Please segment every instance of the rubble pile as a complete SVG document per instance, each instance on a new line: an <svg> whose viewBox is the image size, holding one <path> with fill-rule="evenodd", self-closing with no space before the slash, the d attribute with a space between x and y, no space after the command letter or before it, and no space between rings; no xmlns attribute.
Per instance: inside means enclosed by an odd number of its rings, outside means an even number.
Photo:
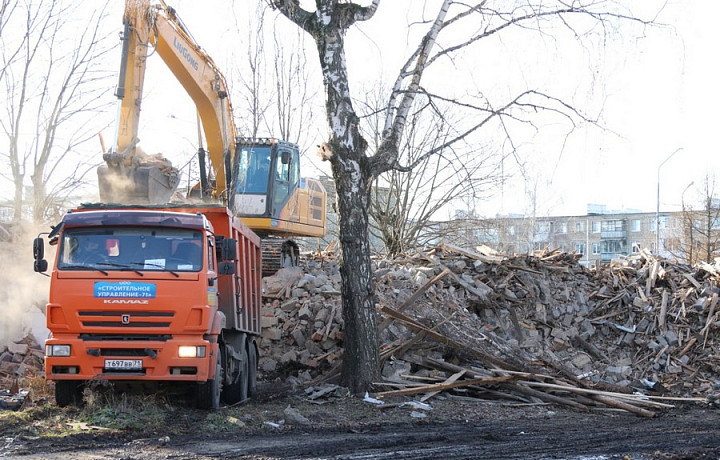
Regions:
<svg viewBox="0 0 720 460"><path fill-rule="evenodd" d="M719 274L710 264L690 267L656 259L645 251L591 270L579 264L577 255L553 251L506 258L484 247L472 252L445 244L436 249L395 260L377 260L375 269L384 382L378 382L379 395L426 393L450 389L457 395L548 401L583 408L600 403L648 415L653 413L634 406L664 407L661 400L711 400L720 388L718 361L720 318L717 307ZM289 271L266 279L264 315L273 323L263 336L261 365L264 371L282 371L303 382L319 378L341 360L343 330L337 264L311 257L305 270ZM640 402L632 393L643 393ZM647 396L659 399L645 403Z"/></svg>
<svg viewBox="0 0 720 460"><path fill-rule="evenodd" d="M0 345L0 410L6 409L17 410L22 406L29 391L19 387L19 383L24 381L25 377L42 374L44 354L41 348L32 337L28 336L23 339L12 342L6 345Z"/></svg>
<svg viewBox="0 0 720 460"><path fill-rule="evenodd" d="M265 302L262 308L262 333L259 368L266 378L291 373L296 369L301 369L297 376L302 381L307 382L337 363L342 354L342 307L340 293L340 274L336 262L323 263L312 259L307 259L303 267L281 269L275 276L263 278L263 295Z"/></svg>
<svg viewBox="0 0 720 460"><path fill-rule="evenodd" d="M44 357L42 349L30 335L22 339L12 342L6 345L0 345L0 381L12 380L23 377L29 374L42 373Z"/></svg>

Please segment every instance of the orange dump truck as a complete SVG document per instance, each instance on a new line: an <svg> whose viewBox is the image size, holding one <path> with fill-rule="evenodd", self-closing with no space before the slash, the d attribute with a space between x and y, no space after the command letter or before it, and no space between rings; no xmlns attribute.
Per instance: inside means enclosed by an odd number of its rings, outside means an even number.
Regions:
<svg viewBox="0 0 720 460"><path fill-rule="evenodd" d="M223 206L145 206L85 205L68 213L46 238L57 248L53 267L46 315L51 337L45 344L45 378L55 381L57 405L82 404L83 385L91 379L127 383L161 383L184 384L194 393L198 407L211 409L219 406L221 400L231 404L244 400L255 391L258 354L256 339L260 333L261 275L260 239ZM49 264L44 258L44 240L39 237L34 241L35 271L46 272Z"/></svg>

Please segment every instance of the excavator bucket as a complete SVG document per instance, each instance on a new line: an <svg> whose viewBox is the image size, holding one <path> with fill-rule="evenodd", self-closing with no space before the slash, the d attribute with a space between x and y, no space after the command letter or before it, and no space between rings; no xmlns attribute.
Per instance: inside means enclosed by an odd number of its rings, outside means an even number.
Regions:
<svg viewBox="0 0 720 460"><path fill-rule="evenodd" d="M168 203L179 182L179 174L176 168L162 167L156 164L147 164L138 166L114 166L102 165L98 167L98 183L101 202L109 203L136 204L161 204Z"/></svg>

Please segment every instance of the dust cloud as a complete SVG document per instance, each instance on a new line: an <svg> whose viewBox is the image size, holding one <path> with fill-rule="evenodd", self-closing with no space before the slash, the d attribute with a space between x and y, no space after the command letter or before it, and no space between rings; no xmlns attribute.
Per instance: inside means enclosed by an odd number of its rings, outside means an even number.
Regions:
<svg viewBox="0 0 720 460"><path fill-rule="evenodd" d="M33 272L33 256L32 245L34 237L39 233L49 231L48 227L40 229L34 228L29 224L20 224L14 228L12 241L0 241L0 348L7 344L30 335L42 346L49 333L46 327L45 314L45 307L48 299L49 277ZM51 264L54 257L54 248L45 244L45 257Z"/></svg>

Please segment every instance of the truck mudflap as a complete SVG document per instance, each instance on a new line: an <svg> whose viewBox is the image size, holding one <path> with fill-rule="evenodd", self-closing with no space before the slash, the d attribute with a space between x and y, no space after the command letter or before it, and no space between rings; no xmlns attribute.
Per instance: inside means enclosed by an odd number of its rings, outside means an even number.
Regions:
<svg viewBox="0 0 720 460"><path fill-rule="evenodd" d="M45 375L48 380L87 380L100 378L110 380L187 381L204 382L215 377L215 364L219 351L217 341L195 338L171 338L167 340L145 341L112 340L94 341L75 339L52 338L46 341L46 350L59 345L70 345L70 356L50 356L46 352L45 363Z"/></svg>

